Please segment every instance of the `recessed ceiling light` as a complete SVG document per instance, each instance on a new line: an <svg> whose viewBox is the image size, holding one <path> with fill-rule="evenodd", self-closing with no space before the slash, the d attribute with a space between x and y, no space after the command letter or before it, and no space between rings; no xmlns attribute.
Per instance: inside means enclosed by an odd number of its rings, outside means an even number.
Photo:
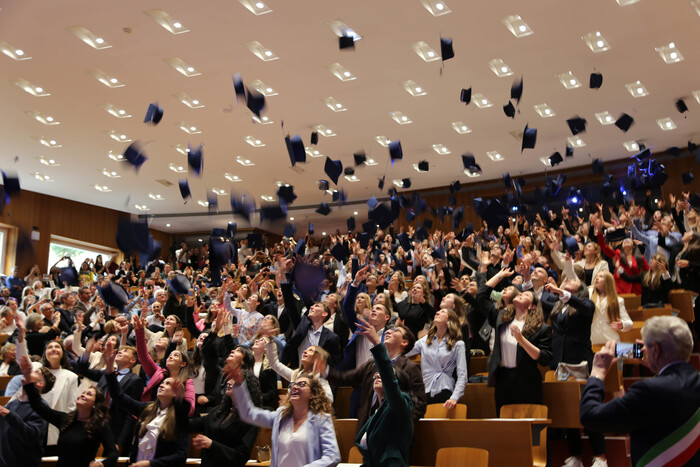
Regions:
<svg viewBox="0 0 700 467"><path fill-rule="evenodd" d="M22 89L26 92L36 97L41 97L50 96L51 94L45 91L43 87L35 85L26 80L20 78L11 82Z"/></svg>
<svg viewBox="0 0 700 467"><path fill-rule="evenodd" d="M278 95L279 93L259 79L257 79L250 83L252 87L260 93L267 97L272 96Z"/></svg>
<svg viewBox="0 0 700 467"><path fill-rule="evenodd" d="M387 147L388 147L391 142L392 141L385 136L377 136L375 139L380 145L386 148Z"/></svg>
<svg viewBox="0 0 700 467"><path fill-rule="evenodd" d="M44 182L52 182L55 180L53 179L47 175L42 174L39 172L34 172L32 175L38 180Z"/></svg>
<svg viewBox="0 0 700 467"><path fill-rule="evenodd" d="M640 148L639 144L635 141L631 140L633 141L628 141L623 143L623 148L624 146L626 150L630 152L638 152Z"/></svg>
<svg viewBox="0 0 700 467"><path fill-rule="evenodd" d="M543 118L550 118L555 116L556 114L553 110L548 104L544 103L543 104L539 104L534 106L535 111Z"/></svg>
<svg viewBox="0 0 700 467"><path fill-rule="evenodd" d="M423 40L412 45L412 48L418 56L422 59L427 62L431 62L436 60L440 60L440 55L425 42Z"/></svg>
<svg viewBox="0 0 700 467"><path fill-rule="evenodd" d="M451 152L447 147L442 144L433 144L432 147L435 152L440 155L446 155L451 153Z"/></svg>
<svg viewBox="0 0 700 467"><path fill-rule="evenodd" d="M169 169L179 174L183 173L187 173L187 171L188 171L186 167L181 165L177 165L172 163L169 164Z"/></svg>
<svg viewBox="0 0 700 467"><path fill-rule="evenodd" d="M412 120L406 115L399 111L393 111L395 112L390 112L390 114L391 118L399 124L402 125L408 124L412 123Z"/></svg>
<svg viewBox="0 0 700 467"><path fill-rule="evenodd" d="M265 4L265 3L260 0L238 0L242 5L252 13L256 15L262 15L274 11Z"/></svg>
<svg viewBox="0 0 700 467"><path fill-rule="evenodd" d="M236 157L236 162L246 167L254 166L255 164L249 159L239 156Z"/></svg>
<svg viewBox="0 0 700 467"><path fill-rule="evenodd" d="M24 50L20 48L16 48L12 46L6 42L0 40L0 50L6 55L14 60L18 61L32 59Z"/></svg>
<svg viewBox="0 0 700 467"><path fill-rule="evenodd" d="M440 0L421 0L422 5L434 16L439 16L451 13L451 11L444 1Z"/></svg>
<svg viewBox="0 0 700 467"><path fill-rule="evenodd" d="M354 174L351 175L344 175L344 178L348 181L353 183L358 182L361 180Z"/></svg>
<svg viewBox="0 0 700 467"><path fill-rule="evenodd" d="M174 145L177 152L185 156L187 156L189 152L189 148L181 144Z"/></svg>
<svg viewBox="0 0 700 467"><path fill-rule="evenodd" d="M693 7L698 15L700 15L700 0L691 0L691 2L690 2ZM640 0L635 0L638 1Z"/></svg>
<svg viewBox="0 0 700 467"><path fill-rule="evenodd" d="M197 109L205 107L200 101L199 99L193 98L186 93L181 93L173 95L182 103L188 107L192 109Z"/></svg>
<svg viewBox="0 0 700 467"><path fill-rule="evenodd" d="M480 93L477 93L472 95L472 100L478 108L482 109L484 108L488 108L493 106L493 103L487 99L484 95Z"/></svg>
<svg viewBox="0 0 700 467"><path fill-rule="evenodd" d="M321 136L328 137L332 137L337 135L334 131L322 124L318 124L313 127L315 131L319 133Z"/></svg>
<svg viewBox="0 0 700 467"><path fill-rule="evenodd" d="M96 184L95 183L94 187L97 191L104 192L111 192L112 190L107 187L109 186Z"/></svg>
<svg viewBox="0 0 700 467"><path fill-rule="evenodd" d="M54 167L60 166L60 164L56 162L56 160L48 158L46 158L42 156L40 159L40 162L45 165L47 166Z"/></svg>
<svg viewBox="0 0 700 467"><path fill-rule="evenodd" d="M126 135L122 133L120 133L114 130L111 130L107 132L107 134L110 138L116 141L121 143L126 142L131 142L132 140Z"/></svg>
<svg viewBox="0 0 700 467"><path fill-rule="evenodd" d="M228 180L232 182L241 182L242 180L239 176L228 172L224 174L224 177Z"/></svg>
<svg viewBox="0 0 700 467"><path fill-rule="evenodd" d="M643 97L649 95L649 93L645 86L639 81L631 83L625 85L625 86L632 96L636 98Z"/></svg>
<svg viewBox="0 0 700 467"><path fill-rule="evenodd" d="M204 200L199 200L198 199L197 204L203 207L207 207L209 206L209 202ZM201 238L200 241L202 241Z"/></svg>
<svg viewBox="0 0 700 467"><path fill-rule="evenodd" d="M190 135L201 134L202 130L194 125L191 124L187 122L181 121L176 123L179 129L180 129L184 132Z"/></svg>
<svg viewBox="0 0 700 467"><path fill-rule="evenodd" d="M273 196L265 195L261 195L261 199L267 202L270 202L274 201L274 197Z"/></svg>
<svg viewBox="0 0 700 467"><path fill-rule="evenodd" d="M583 147L587 145L586 144L579 136L572 136L567 138L567 140L572 147L577 148Z"/></svg>
<svg viewBox="0 0 700 467"><path fill-rule="evenodd" d="M670 117L665 117L667 118L658 119L657 122L658 126L664 131L668 131L676 129L677 127L675 123Z"/></svg>
<svg viewBox="0 0 700 467"><path fill-rule="evenodd" d="M575 77L571 71L557 75L557 77L564 87L569 90L574 89L581 87L581 82Z"/></svg>
<svg viewBox="0 0 700 467"><path fill-rule="evenodd" d="M464 134L471 133L472 130L465 124L462 121L452 122L452 127L456 132L460 134Z"/></svg>
<svg viewBox="0 0 700 467"><path fill-rule="evenodd" d="M160 9L153 9L144 11L145 14L149 16L165 29L173 34L180 34L185 33L190 31L179 21L170 16L169 14L164 11Z"/></svg>
<svg viewBox="0 0 700 467"><path fill-rule="evenodd" d="M39 122L43 124L49 126L54 125L58 125L61 123L50 115L46 115L36 110L24 112Z"/></svg>
<svg viewBox="0 0 700 467"><path fill-rule="evenodd" d="M655 48L665 63L670 64L680 62L685 58L683 56L675 45L676 44L672 42L667 45Z"/></svg>
<svg viewBox="0 0 700 467"><path fill-rule="evenodd" d="M168 223L167 225L166 223L166 227L170 227L172 225Z"/></svg>
<svg viewBox="0 0 700 467"><path fill-rule="evenodd" d="M602 124L600 125L610 125L615 123L615 119L612 116L608 111L604 111L595 114L596 119Z"/></svg>
<svg viewBox="0 0 700 467"><path fill-rule="evenodd" d="M186 63L185 61L178 57L170 57L163 60L181 74L186 77L194 77L202 74L193 66Z"/></svg>
<svg viewBox="0 0 700 467"><path fill-rule="evenodd" d="M354 75L342 65L336 62L328 66L330 72L337 78L342 81L351 81L356 79L356 76Z"/></svg>
<svg viewBox="0 0 700 467"><path fill-rule="evenodd" d="M394 179L393 182L394 185L399 188L404 188L404 183L402 179Z"/></svg>
<svg viewBox="0 0 700 467"><path fill-rule="evenodd" d="M86 28L81 26L73 26L65 28L71 32L79 39L94 49L99 50L111 48L112 46L108 43L101 37L94 34Z"/></svg>
<svg viewBox="0 0 700 467"><path fill-rule="evenodd" d="M314 148L310 147L305 147L305 153L310 157L316 158L325 156L321 153L321 152Z"/></svg>
<svg viewBox="0 0 700 467"><path fill-rule="evenodd" d="M39 137L35 137L34 139L38 140L40 143L46 147L54 149L55 148L60 148L63 146L56 141L56 140L41 136Z"/></svg>
<svg viewBox="0 0 700 467"><path fill-rule="evenodd" d="M108 112L108 113L116 118L120 118L120 119L133 117L125 109L121 109L117 107L112 104L108 103L109 104L104 104L99 106Z"/></svg>
<svg viewBox="0 0 700 467"><path fill-rule="evenodd" d="M518 38L526 36L533 34L533 32L530 28L522 19L519 15L512 15L503 19L502 21L513 35Z"/></svg>
<svg viewBox="0 0 700 467"><path fill-rule="evenodd" d="M258 123L264 125L266 125L274 123L268 116L264 115L260 117L251 112L248 113L251 115L252 120L253 120Z"/></svg>
<svg viewBox="0 0 700 467"><path fill-rule="evenodd" d="M487 156L493 161L503 161L504 159L502 155L497 151L489 151L488 153L487 151Z"/></svg>
<svg viewBox="0 0 700 467"><path fill-rule="evenodd" d="M163 200L165 199L162 195L158 194L150 193L148 194L149 198L150 198L157 201Z"/></svg>
<svg viewBox="0 0 700 467"><path fill-rule="evenodd" d="M91 75L101 83L106 86L110 88L117 88L126 86L115 77L104 72L104 71L98 69L96 70L91 70L86 72Z"/></svg>
<svg viewBox="0 0 700 467"><path fill-rule="evenodd" d="M610 50L610 47L607 41L598 30L595 32L591 32L581 37L584 41L593 52L596 53L602 52Z"/></svg>
<svg viewBox="0 0 700 467"><path fill-rule="evenodd" d="M415 97L426 95L427 93L423 87L419 85L413 80L408 80L403 83L404 89L410 94Z"/></svg>
<svg viewBox="0 0 700 467"><path fill-rule="evenodd" d="M120 175L115 171L111 171L108 169L104 168L101 173L109 178L120 178Z"/></svg>
<svg viewBox="0 0 700 467"><path fill-rule="evenodd" d="M693 96L696 100L699 104L700 102L700 91L693 91Z"/></svg>
<svg viewBox="0 0 700 467"><path fill-rule="evenodd" d="M279 57L275 55L272 51L263 46L260 42L256 41L251 41L242 43L243 46L247 48L255 55L260 59L264 61L270 61L277 60Z"/></svg>
<svg viewBox="0 0 700 467"><path fill-rule="evenodd" d="M502 59L494 59L489 62L489 66L494 73L499 77L504 77L513 75L513 71L504 63Z"/></svg>
<svg viewBox="0 0 700 467"><path fill-rule="evenodd" d="M358 211L354 211L353 214L353 215L357 216L358 215Z"/></svg>
<svg viewBox="0 0 700 467"><path fill-rule="evenodd" d="M471 178L475 178L481 176L481 172L477 171L475 171L473 172L468 169L464 169L463 172L467 177Z"/></svg>
<svg viewBox="0 0 700 467"><path fill-rule="evenodd" d="M224 189L212 188L211 190L214 194L222 196L227 194L229 193L225 190Z"/></svg>
<svg viewBox="0 0 700 467"><path fill-rule="evenodd" d="M123 162L125 159L122 153L115 153L114 151L110 150L107 152L107 156L112 160L119 162Z"/></svg>
<svg viewBox="0 0 700 467"><path fill-rule="evenodd" d="M552 166L551 162L549 158L550 157L543 157L539 159L545 166L550 167Z"/></svg>
<svg viewBox="0 0 700 467"><path fill-rule="evenodd" d="M635 3L639 2L639 0L616 0L619 5L622 6L626 6L631 5Z"/></svg>
<svg viewBox="0 0 700 467"><path fill-rule="evenodd" d="M374 166L378 165L378 161L377 163L373 158L367 158L364 163L367 166Z"/></svg>
<svg viewBox="0 0 700 467"><path fill-rule="evenodd" d="M251 135L245 137L245 141L252 146L256 148L264 147L266 145L261 140Z"/></svg>
<svg viewBox="0 0 700 467"><path fill-rule="evenodd" d="M142 211L146 211L151 210L145 205L139 204L135 204L134 207L138 210Z"/></svg>
<svg viewBox="0 0 700 467"><path fill-rule="evenodd" d="M334 98L332 97L328 97L322 100L322 102L331 110L335 112L342 112L347 110L347 107L346 107Z"/></svg>
<svg viewBox="0 0 700 467"><path fill-rule="evenodd" d="M339 37L352 37L355 43L363 38L355 30L351 28L341 20L335 19L324 23Z"/></svg>

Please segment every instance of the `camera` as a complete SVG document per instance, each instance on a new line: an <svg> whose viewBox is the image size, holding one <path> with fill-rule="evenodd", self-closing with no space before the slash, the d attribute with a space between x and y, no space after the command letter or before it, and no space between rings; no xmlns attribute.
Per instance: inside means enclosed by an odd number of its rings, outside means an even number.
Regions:
<svg viewBox="0 0 700 467"><path fill-rule="evenodd" d="M633 343L617 343L616 346L615 353L616 357L627 359L643 359L643 354L642 350L643 344Z"/></svg>

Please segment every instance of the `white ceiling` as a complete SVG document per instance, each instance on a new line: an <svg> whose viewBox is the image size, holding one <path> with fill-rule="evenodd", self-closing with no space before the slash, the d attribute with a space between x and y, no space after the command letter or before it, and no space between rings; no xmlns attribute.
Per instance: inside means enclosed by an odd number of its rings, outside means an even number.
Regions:
<svg viewBox="0 0 700 467"><path fill-rule="evenodd" d="M511 174L543 172L541 158L563 150L570 132L565 121L576 114L588 119L588 131L580 136L587 144L560 168L588 165L593 157L611 161L629 155L621 143L641 139L658 152L674 145L683 146L695 134L700 106L691 93L700 88L699 16L689 0L661 1L645 0L623 7L614 0L463 1L445 0L452 13L434 18L418 0L291 1L264 0L273 12L256 17L237 0L147 2L132 0L113 2L30 0L0 3L0 38L33 58L19 61L0 55L0 137L3 142L0 169L18 172L22 188L138 214L135 204L146 204L153 215L207 213L198 203L212 187L249 195L261 203L260 195L275 195L277 180L294 185L298 197L293 207L331 200L317 189L316 180L323 177L324 158L309 159L292 171L279 123L291 134L299 133L308 147L313 125L324 124L338 133L336 137L321 137L317 149L350 167L353 153L362 149L380 165L356 168L360 183L339 182L351 201L382 195L376 181L386 172L386 192L393 179L411 177L414 189L448 185L452 181L496 179L508 170ZM280 94L268 98L265 113L275 124L263 125L253 122L245 106L236 103L230 77L239 72L248 86L258 78ZM188 175L194 198L184 205L177 186L180 176L168 169L169 163L186 166L186 159L174 146L205 143L203 176ZM198 231L224 225L230 216L154 217L152 227L172 232ZM108 151L123 152L127 145L108 138L110 129L145 144L149 159L138 172L105 156ZM289 212L301 229L311 219L319 231L341 224L358 209L358 224L366 219L366 206L345 206L323 219L311 209ZM423 62L410 47L423 40L439 51L439 36L452 37L456 57L446 62ZM340 19L362 36L354 51L339 51L338 39L324 22ZM190 30L177 36L160 27L144 10L161 8ZM514 121L503 114L513 79L524 77L524 93ZM625 111L636 120L626 135L613 125L601 126L593 114L607 110L615 118ZM80 24L113 46L95 51L65 28ZM485 110L459 103L459 92L464 86L484 95L495 105ZM391 166L387 150L374 140L379 134L401 141L405 158ZM503 17L519 14L535 33L518 39L502 23ZM537 148L520 153L520 141L510 134L522 131L526 123L538 129ZM484 171L480 178L468 179L462 172L461 154L471 151ZM256 39L280 58L264 63L241 44ZM594 54L581 37L599 30L612 49ZM654 49L674 42L685 60L667 65ZM156 127L142 123L149 102L158 101L166 113ZM202 74L187 79L163 60L178 56ZM110 89L86 72L97 68L116 77L126 86ZM19 77L43 88L52 95L36 98L11 83ZM488 62L500 57L516 74L499 79L489 68ZM566 90L555 76L570 71L584 84L580 89ZM338 61L358 78L342 83L327 68ZM624 86L640 79L651 95L634 99ZM184 91L206 107L190 110L173 96ZM426 90L426 96L412 97L401 84L410 78ZM132 118L116 119L99 106L110 103L129 112ZM61 125L45 126L25 112L35 110L55 118ZM605 76L601 90L588 89L588 75L596 69ZM349 109L332 113L321 100L332 96ZM541 119L533 105L547 103L557 116ZM399 126L388 113L401 110L414 123ZM670 116L679 128L662 132L656 120ZM198 127L203 134L187 135L177 127L181 120ZM419 174L411 166L422 159L430 162L430 172ZM473 132L461 135L451 128L454 121L463 121ZM677 98L684 98L690 110L681 116L673 106ZM267 144L256 150L243 140L249 134ZM49 150L35 139L42 136L63 146ZM235 155L253 160L255 167L244 167L234 162ZM438 156L431 145L444 144L452 154ZM505 160L493 163L485 153L496 150ZM223 177L229 171L244 180L234 185ZM57 168L40 164L41 156L61 163ZM122 177L109 180L101 170L117 171ZM228 196L219 196L221 210L229 210ZM52 182L37 181L35 171L53 178ZM113 191L101 194L93 185L106 185ZM165 200L149 200L148 193L161 194ZM169 180L173 185L165 188L157 179Z"/></svg>

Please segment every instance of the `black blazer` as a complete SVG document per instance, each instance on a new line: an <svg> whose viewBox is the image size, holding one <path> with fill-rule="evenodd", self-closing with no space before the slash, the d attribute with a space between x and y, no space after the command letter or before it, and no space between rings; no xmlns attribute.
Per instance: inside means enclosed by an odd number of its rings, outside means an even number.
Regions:
<svg viewBox="0 0 700 467"><path fill-rule="evenodd" d="M229 411L219 411L218 407L213 409L207 415L189 420L189 429L191 433L201 433L213 440L210 447L201 451L202 466L218 466L243 467L251 456L251 451L258 434L258 428L245 423L236 415L229 416Z"/></svg>
<svg viewBox="0 0 700 467"><path fill-rule="evenodd" d="M593 355L590 338L592 321L595 311L595 304L587 298L580 298L588 295L585 287L580 290L580 296L572 295L567 304L577 310L573 314L561 312L567 303L560 301L556 304L551 316L551 323L553 334L552 344L553 352L550 368L555 369L560 362L576 364L582 361L588 361L589 371L592 365Z"/></svg>

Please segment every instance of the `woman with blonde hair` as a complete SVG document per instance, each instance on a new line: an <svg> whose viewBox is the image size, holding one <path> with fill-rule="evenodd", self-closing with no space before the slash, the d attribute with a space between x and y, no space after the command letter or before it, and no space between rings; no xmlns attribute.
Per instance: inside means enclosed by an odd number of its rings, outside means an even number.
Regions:
<svg viewBox="0 0 700 467"><path fill-rule="evenodd" d="M582 267L585 275L585 286L591 286L595 277L602 271L609 272L609 267L607 261L604 260L601 255L601 247L596 243L590 242L585 245L583 251L583 258L580 260L573 263ZM575 279L572 277L567 277L567 279Z"/></svg>
<svg viewBox="0 0 700 467"><path fill-rule="evenodd" d="M617 295L615 280L614 276L609 272L600 271L594 280L591 300L595 304L596 308L591 327L591 343L594 345L604 345L608 340L620 341L618 331L627 331L632 328L633 323L626 310L623 299Z"/></svg>
<svg viewBox="0 0 700 467"><path fill-rule="evenodd" d="M444 403L444 408L454 408L463 394L467 380L467 372L465 346L462 340L459 316L453 311L443 308L436 313L433 323L426 335L417 341L414 347L406 356L421 355L421 367L428 404L433 403ZM457 381L452 376L456 369Z"/></svg>

